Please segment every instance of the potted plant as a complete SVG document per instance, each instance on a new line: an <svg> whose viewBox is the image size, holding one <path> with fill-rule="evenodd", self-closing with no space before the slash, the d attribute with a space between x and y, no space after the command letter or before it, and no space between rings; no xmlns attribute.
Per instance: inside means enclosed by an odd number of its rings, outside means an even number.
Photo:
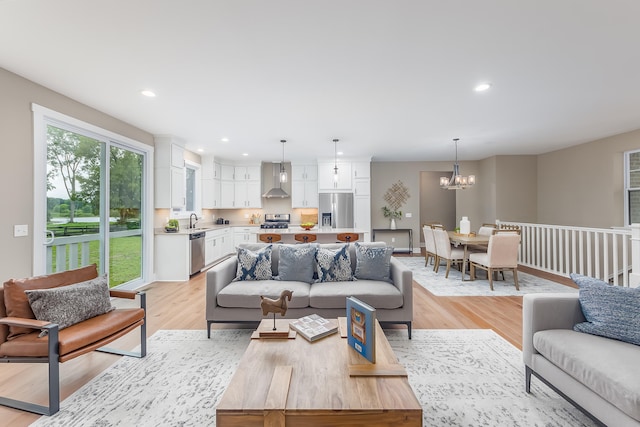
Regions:
<svg viewBox="0 0 640 427"><path fill-rule="evenodd" d="M390 219L390 229L394 230L396 229L396 225L395 220L397 219L401 219L402 217L402 211L398 210L394 210L386 206L382 207L384 217Z"/></svg>
<svg viewBox="0 0 640 427"><path fill-rule="evenodd" d="M179 229L179 223L177 219L170 219L167 223L165 227L165 231L168 232L177 232Z"/></svg>

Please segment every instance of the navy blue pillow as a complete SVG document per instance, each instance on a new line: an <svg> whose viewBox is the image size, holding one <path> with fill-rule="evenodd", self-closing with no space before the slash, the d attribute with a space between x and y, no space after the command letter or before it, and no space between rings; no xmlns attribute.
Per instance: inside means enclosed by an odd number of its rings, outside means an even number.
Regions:
<svg viewBox="0 0 640 427"><path fill-rule="evenodd" d="M614 339L637 345L640 345L640 288L628 288L610 285L603 281L593 278L577 274L570 274L571 279L579 286L579 299L582 311L587 321L575 325L573 330Z"/></svg>

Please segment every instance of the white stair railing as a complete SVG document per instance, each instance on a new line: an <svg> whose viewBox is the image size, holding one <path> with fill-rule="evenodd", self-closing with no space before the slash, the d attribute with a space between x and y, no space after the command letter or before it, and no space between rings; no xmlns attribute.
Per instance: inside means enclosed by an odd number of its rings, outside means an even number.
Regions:
<svg viewBox="0 0 640 427"><path fill-rule="evenodd" d="M500 221L500 224L517 225L521 227L521 243L519 251L519 264L539 270L568 277L571 272L597 278L615 285L630 287L629 276L632 265L631 229L605 229L565 226Z"/></svg>

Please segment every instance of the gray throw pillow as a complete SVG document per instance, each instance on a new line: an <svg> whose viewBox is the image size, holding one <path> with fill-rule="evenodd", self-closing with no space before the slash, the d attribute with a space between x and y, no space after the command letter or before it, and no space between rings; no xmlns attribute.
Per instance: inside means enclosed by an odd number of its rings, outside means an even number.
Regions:
<svg viewBox="0 0 640 427"><path fill-rule="evenodd" d="M627 288L610 285L603 281L577 274L570 274L571 279L579 286L579 301L586 321L575 325L574 330L630 343L640 346L640 288Z"/></svg>
<svg viewBox="0 0 640 427"><path fill-rule="evenodd" d="M286 245L279 245L279 254L278 275L276 279L286 281L299 281L307 283L312 283L315 270L315 256L317 249L317 244Z"/></svg>
<svg viewBox="0 0 640 427"><path fill-rule="evenodd" d="M257 251L253 251L243 248L238 248L237 256L238 260L237 269L237 274L233 281L256 280L272 280L272 270L271 259L272 245L269 245Z"/></svg>
<svg viewBox="0 0 640 427"><path fill-rule="evenodd" d="M25 290L32 310L37 320L47 321L58 324L60 330L93 317L101 315L114 310L110 300L108 280L106 274L90 280L70 285L46 289Z"/></svg>
<svg viewBox="0 0 640 427"><path fill-rule="evenodd" d="M335 250L319 247L315 254L317 267L318 277L318 282L327 282L350 281L354 280L351 266L351 262L348 249L348 245L344 245L340 248Z"/></svg>
<svg viewBox="0 0 640 427"><path fill-rule="evenodd" d="M355 278L366 280L375 280L391 282L390 273L390 261L393 251L393 247L373 247L355 242L356 261Z"/></svg>

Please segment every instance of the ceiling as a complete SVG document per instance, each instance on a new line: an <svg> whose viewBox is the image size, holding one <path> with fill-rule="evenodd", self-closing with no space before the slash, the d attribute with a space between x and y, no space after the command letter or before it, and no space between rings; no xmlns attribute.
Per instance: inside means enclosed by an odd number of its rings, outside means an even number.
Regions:
<svg viewBox="0 0 640 427"><path fill-rule="evenodd" d="M0 67L6 69L153 134L173 135L185 141L188 149L231 159L278 161L282 155L281 139L287 139L286 160L334 156L332 139L339 138L338 149L349 157L371 156L374 161L453 160L453 138L459 138L459 160L476 160L496 155L539 154L640 128L640 24L640 1L634 0L335 0L314 1L288 0L108 0L0 0ZM491 89L478 94L473 88L480 82L491 82ZM150 99L139 94L142 89L152 89L158 96Z"/></svg>

